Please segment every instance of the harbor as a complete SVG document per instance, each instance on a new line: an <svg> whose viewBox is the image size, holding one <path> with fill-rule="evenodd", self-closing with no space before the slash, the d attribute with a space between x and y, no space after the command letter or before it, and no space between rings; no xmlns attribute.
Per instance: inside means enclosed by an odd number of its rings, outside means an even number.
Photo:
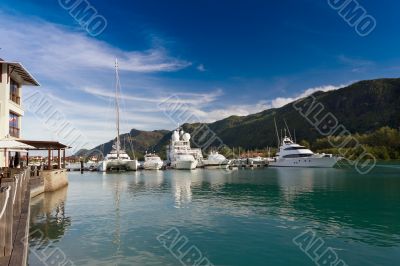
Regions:
<svg viewBox="0 0 400 266"><path fill-rule="evenodd" d="M348 0L304 1L241 0L237 1L114 1L94 0L24 1L2 0L0 4L0 114L0 266L329 266L397 266L400 261L400 69L400 28L396 24L400 2L391 0L385 2Z"/></svg>

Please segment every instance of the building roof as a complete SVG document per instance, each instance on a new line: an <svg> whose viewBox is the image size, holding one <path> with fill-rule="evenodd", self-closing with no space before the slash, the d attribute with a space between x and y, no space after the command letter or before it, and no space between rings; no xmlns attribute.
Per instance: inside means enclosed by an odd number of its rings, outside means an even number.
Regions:
<svg viewBox="0 0 400 266"><path fill-rule="evenodd" d="M68 146L63 144L56 141L41 141L23 140L18 140L18 141L34 147L36 149L31 149L34 150L39 150L58 149L67 149L72 148Z"/></svg>
<svg viewBox="0 0 400 266"><path fill-rule="evenodd" d="M17 73L21 78L23 82L22 81L22 85L29 85L36 86L40 86L39 82L37 81L22 64L18 62L9 62L1 60L0 59L0 64L9 64L7 65L11 66L11 70L9 71Z"/></svg>

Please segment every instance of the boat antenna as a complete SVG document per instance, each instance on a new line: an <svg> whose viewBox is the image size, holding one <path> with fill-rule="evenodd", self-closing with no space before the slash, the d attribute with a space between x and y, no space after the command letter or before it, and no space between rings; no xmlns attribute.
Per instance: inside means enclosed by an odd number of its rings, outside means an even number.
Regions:
<svg viewBox="0 0 400 266"><path fill-rule="evenodd" d="M118 70L118 60L116 57L115 62L115 72L116 76L115 99L116 119L117 139L116 147L117 153L117 158L119 158L120 150L120 115L119 104L120 86L120 82Z"/></svg>
<svg viewBox="0 0 400 266"><path fill-rule="evenodd" d="M289 136L292 140L293 139L291 135L290 130L287 124L286 119L284 119L284 121L287 131L288 129ZM285 133L286 135L286 131L285 129Z"/></svg>
<svg viewBox="0 0 400 266"><path fill-rule="evenodd" d="M274 121L276 133L278 143L278 147L279 149L280 141L280 140L277 127L276 120L274 116Z"/></svg>
<svg viewBox="0 0 400 266"><path fill-rule="evenodd" d="M294 142L297 143L296 135L295 128L294 131Z"/></svg>

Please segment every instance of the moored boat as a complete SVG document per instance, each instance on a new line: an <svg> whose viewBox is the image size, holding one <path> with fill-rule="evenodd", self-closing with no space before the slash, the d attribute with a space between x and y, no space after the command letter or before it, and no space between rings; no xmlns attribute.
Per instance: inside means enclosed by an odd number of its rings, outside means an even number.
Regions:
<svg viewBox="0 0 400 266"><path fill-rule="evenodd" d="M213 151L208 155L207 159L202 161L203 163L203 167L206 168L225 168L229 167L230 163L230 160L229 160L224 156L215 151Z"/></svg>
<svg viewBox="0 0 400 266"><path fill-rule="evenodd" d="M158 155L151 153L150 154L146 154L144 158L145 160L143 164L143 168L146 170L158 170L162 168L164 163Z"/></svg>
<svg viewBox="0 0 400 266"><path fill-rule="evenodd" d="M138 160L132 160L126 152L121 148L120 133L120 116L119 103L120 83L118 69L118 62L116 59L115 68L116 81L115 92L115 100L116 122L116 132L117 134L115 143L111 151L104 159L104 160L99 163L98 170L103 172L111 170L119 170L136 171L138 168Z"/></svg>

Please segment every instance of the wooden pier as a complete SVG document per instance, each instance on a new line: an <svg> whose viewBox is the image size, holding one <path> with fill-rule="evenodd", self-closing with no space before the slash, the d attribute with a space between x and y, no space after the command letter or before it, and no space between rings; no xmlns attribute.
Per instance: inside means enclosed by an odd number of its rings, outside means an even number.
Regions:
<svg viewBox="0 0 400 266"><path fill-rule="evenodd" d="M30 168L26 168L22 169L11 169L2 173L6 176L1 179L0 190L0 265L26 265L27 261L30 207L30 189L29 185L30 175Z"/></svg>

